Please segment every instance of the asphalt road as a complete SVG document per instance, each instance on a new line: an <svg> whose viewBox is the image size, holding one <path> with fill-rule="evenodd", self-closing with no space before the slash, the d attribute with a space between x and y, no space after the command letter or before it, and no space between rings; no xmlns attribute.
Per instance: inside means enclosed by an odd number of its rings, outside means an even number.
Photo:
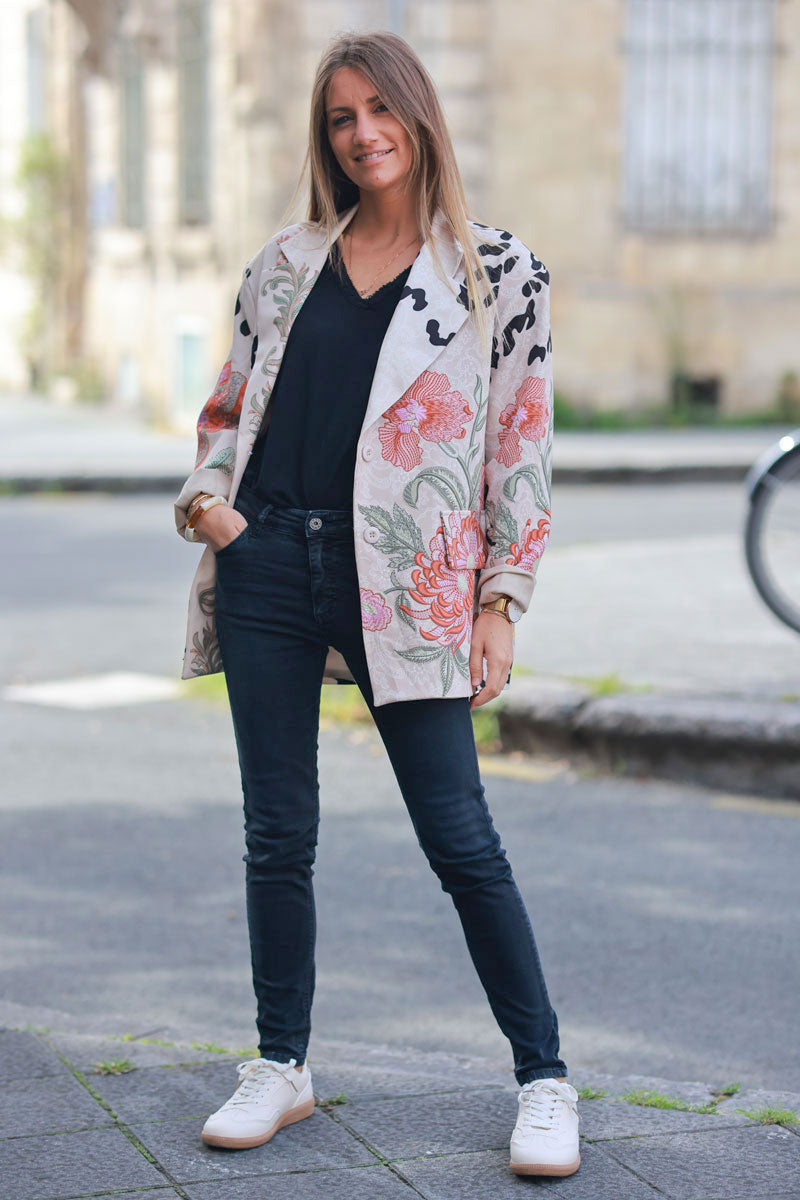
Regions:
<svg viewBox="0 0 800 1200"><path fill-rule="evenodd" d="M1 701L0 902L0 1023L188 1037L245 1047L254 1039L243 894L241 806L230 722L224 708L181 698L143 705L81 711ZM519 779L483 770L489 803L533 921L568 1066L800 1090L800 1058L794 999L799 990L795 908L800 806L641 780L578 776L563 764L519 763ZM451 903L422 857L386 757L373 732L322 731L320 754L323 814L315 879L319 924L314 1032L319 1036L487 1054L506 1067L511 1060L473 971ZM165 675L176 673L182 641L185 594L195 557L171 529L169 501L71 497L7 499L0 504L7 549L0 593L3 682L34 682L123 669ZM638 524L653 531L687 518L697 500L682 489L664 488L663 495L616 506L630 521L629 545L643 541ZM562 498L564 552L594 536L602 506L593 489L574 489L571 533ZM705 489L710 539L728 520L728 489Z"/></svg>

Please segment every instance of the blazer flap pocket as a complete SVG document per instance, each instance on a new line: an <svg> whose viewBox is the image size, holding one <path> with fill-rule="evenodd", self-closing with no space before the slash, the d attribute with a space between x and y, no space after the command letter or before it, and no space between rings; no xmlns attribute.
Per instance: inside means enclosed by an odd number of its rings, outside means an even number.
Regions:
<svg viewBox="0 0 800 1200"><path fill-rule="evenodd" d="M487 556L485 538L481 525L479 511L474 509L455 509L453 510L441 510L441 524L444 536L446 562L450 567L478 569L485 565Z"/></svg>

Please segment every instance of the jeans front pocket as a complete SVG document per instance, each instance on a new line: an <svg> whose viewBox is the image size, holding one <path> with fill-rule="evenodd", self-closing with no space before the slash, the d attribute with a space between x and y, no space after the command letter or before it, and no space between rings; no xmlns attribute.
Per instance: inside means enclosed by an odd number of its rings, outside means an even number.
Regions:
<svg viewBox="0 0 800 1200"><path fill-rule="evenodd" d="M248 540L251 535L253 527L253 522L248 522L244 529L237 534L234 538L219 550L215 552L215 558L219 559L227 555L229 551L232 551L237 549Z"/></svg>

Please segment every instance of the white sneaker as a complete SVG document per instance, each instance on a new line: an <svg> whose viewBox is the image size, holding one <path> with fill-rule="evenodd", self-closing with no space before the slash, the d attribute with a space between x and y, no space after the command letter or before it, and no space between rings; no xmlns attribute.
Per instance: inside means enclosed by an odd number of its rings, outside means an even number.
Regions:
<svg viewBox="0 0 800 1200"><path fill-rule="evenodd" d="M239 1082L231 1098L206 1120L201 1136L205 1144L234 1149L253 1147L268 1142L280 1128L312 1115L315 1107L310 1069L305 1062L302 1071L296 1070L294 1057L287 1063L258 1058L238 1064Z"/></svg>
<svg viewBox="0 0 800 1200"><path fill-rule="evenodd" d="M576 1172L580 1164L578 1125L580 1118L577 1109L578 1092L571 1084L551 1078L544 1078L531 1081L523 1086L518 1098L519 1108L516 1124L511 1139L510 1170L519 1175L548 1175L565 1176Z"/></svg>

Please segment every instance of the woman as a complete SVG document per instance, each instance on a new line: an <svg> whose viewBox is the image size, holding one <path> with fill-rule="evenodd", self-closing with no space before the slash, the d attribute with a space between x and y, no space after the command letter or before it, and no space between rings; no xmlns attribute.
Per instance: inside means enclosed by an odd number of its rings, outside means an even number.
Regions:
<svg viewBox="0 0 800 1200"><path fill-rule="evenodd" d="M548 534L552 401L547 271L518 237L468 220L460 177L434 85L411 47L395 34L337 36L321 59L314 84L306 168L310 166L309 220L282 228L246 265L236 305L233 344L214 393L198 419L198 462L175 503L178 531L207 545L193 585L184 677L225 669L244 792L247 904L260 1057L240 1065L237 1090L204 1125L205 1143L232 1148L256 1146L315 1109L307 1055L314 984L315 917L312 878L318 823L317 739L321 682L357 682L380 731L423 851L453 901L494 1016L512 1044L520 1104L511 1143L511 1169L520 1174L568 1175L579 1168L577 1091L570 1085L528 915L485 802L470 711L498 695L510 676L515 621L526 611Z"/></svg>

